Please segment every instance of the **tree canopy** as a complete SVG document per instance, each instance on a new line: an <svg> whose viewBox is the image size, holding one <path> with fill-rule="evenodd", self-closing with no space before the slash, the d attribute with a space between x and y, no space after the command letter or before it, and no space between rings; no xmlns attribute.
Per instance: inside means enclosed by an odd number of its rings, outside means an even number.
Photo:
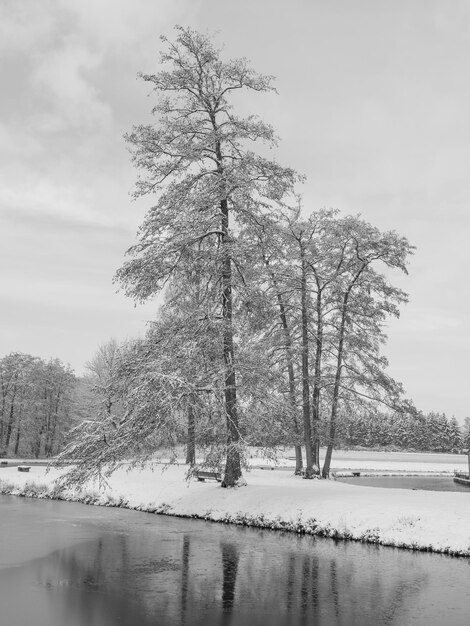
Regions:
<svg viewBox="0 0 470 626"><path fill-rule="evenodd" d="M344 216L335 210L309 211L302 207L295 187L300 178L294 171L264 156L277 140L273 128L255 115L239 116L234 105L236 92L273 92L273 78L256 73L244 58L226 61L209 37L188 28L177 27L174 41L164 38L159 72L140 76L152 88L154 123L135 126L126 138L138 176L134 197L155 197L117 278L128 296L142 302L163 292L166 301L144 338L116 348L112 368L103 370L103 356L92 361L102 399L101 420L88 420L62 458L78 460L75 477L111 470L130 457L149 460L158 448L174 449L178 443L187 442L187 463L195 464L197 447L203 464L223 469L223 486L235 486L241 477L244 450L248 444L272 448L282 444L296 447L296 472L309 478L328 475L333 450L343 415L360 407L390 406L400 415L406 408L402 387L387 374L387 362L381 351L386 340L385 321L396 315L408 296L388 280L389 271L405 272L413 246L394 231L383 232L358 216ZM327 456L321 473L319 454L320 443L327 446Z"/></svg>

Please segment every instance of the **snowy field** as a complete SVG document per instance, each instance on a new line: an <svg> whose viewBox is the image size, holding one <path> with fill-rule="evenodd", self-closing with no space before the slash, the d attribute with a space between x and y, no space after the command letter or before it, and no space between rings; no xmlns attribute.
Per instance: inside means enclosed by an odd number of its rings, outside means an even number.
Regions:
<svg viewBox="0 0 470 626"><path fill-rule="evenodd" d="M333 455L331 471L335 473L358 471L368 474L426 474L453 475L454 470L468 471L468 460L466 455L433 453L380 452L371 450L357 451L336 450ZM295 454L293 448L282 449L277 451L272 459L272 451L269 456L263 456L262 451L251 447L248 454L248 462L251 467L280 468L287 470L293 470L295 466ZM45 465L45 460L29 459L13 460L9 463L33 465ZM184 464L185 453L182 447L177 450L177 462ZM155 460L168 463L169 457L166 453L158 456ZM320 449L321 464L322 465L326 449Z"/></svg>
<svg viewBox="0 0 470 626"><path fill-rule="evenodd" d="M61 496L67 499L109 506L120 506L157 513L199 518L228 523L235 523L377 543L393 546L470 556L470 493L418 491L353 486L331 480L317 480L307 481L282 468L270 470L255 468L244 474L248 485L233 489L222 489L217 482L185 481L186 466L178 465L165 467L158 465L152 469L127 471L123 468L113 475L107 488L99 491L97 486L89 485L80 492L69 492ZM50 497L54 482L61 470L54 469L48 472L45 467L31 467L30 473L20 473L15 467L0 469L0 491L11 494ZM336 466L346 469L388 470L391 462L388 452L379 465L380 453L348 453L337 455ZM421 472L450 471L457 467L465 469L466 457L460 457L465 463L458 464L452 459L440 464L429 454L429 464L418 458L405 462ZM266 461L253 456L252 463L259 461L267 468ZM362 460L356 457L363 454Z"/></svg>
<svg viewBox="0 0 470 626"><path fill-rule="evenodd" d="M415 474L426 474L453 475L454 470L468 471L468 460L466 455L430 453L378 452L369 450L363 451L345 451L339 450L334 452L332 462L332 472L361 471L368 474L380 473ZM250 461L252 465L287 467L294 467L294 449L280 453L275 461L269 461L263 458L253 450ZM322 464L326 449L321 449L320 454Z"/></svg>

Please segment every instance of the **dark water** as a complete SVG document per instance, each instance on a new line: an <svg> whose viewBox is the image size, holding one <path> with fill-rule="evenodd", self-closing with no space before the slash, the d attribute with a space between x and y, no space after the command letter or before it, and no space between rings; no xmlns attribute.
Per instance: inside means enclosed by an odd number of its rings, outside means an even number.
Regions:
<svg viewBox="0 0 470 626"><path fill-rule="evenodd" d="M314 624L318 626L439 625L454 626L467 624L470 601L470 560L423 554L373 546L227 526L192 520L182 520L122 510L1 496L0 501L0 625L5 626L111 626L200 625L223 624L250 626Z"/></svg>
<svg viewBox="0 0 470 626"><path fill-rule="evenodd" d="M455 483L451 477L428 476L362 476L360 477L345 477L337 478L338 481L360 486L387 488L416 489L420 490L466 492L470 495L470 487L459 483Z"/></svg>

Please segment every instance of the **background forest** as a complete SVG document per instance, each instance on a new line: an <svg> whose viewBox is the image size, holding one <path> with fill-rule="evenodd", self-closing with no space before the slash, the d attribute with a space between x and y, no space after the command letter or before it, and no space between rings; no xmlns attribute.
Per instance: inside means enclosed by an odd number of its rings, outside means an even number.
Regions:
<svg viewBox="0 0 470 626"><path fill-rule="evenodd" d="M100 348L88 364L87 376L77 377L70 368L57 359L46 362L30 355L13 353L0 359L1 410L0 431L0 453L2 457L51 457L62 451L70 439L72 429L91 416L114 415L123 416L123 402L115 383L120 355L136 349L132 342L120 346L112 339ZM338 422L337 447L347 449L373 448L391 450L457 452L470 447L470 418L466 418L462 429L455 418L447 418L445 414L434 413L424 414L420 412L399 414L391 412L370 412L359 410L348 413L341 410ZM179 424L172 436L174 443L186 445L188 440L187 421L182 413ZM321 446L328 442L328 427L323 421L320 438ZM261 444L265 438L258 439L255 434L248 441L254 445ZM276 443L286 443L281 435ZM189 461L194 452L189 450Z"/></svg>

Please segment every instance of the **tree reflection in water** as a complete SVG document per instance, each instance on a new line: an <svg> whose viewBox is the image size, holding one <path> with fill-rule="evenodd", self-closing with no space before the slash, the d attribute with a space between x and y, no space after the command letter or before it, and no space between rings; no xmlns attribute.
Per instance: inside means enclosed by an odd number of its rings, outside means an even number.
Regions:
<svg viewBox="0 0 470 626"><path fill-rule="evenodd" d="M192 542L189 532L173 544L153 545L126 535L107 536L91 542L60 551L19 568L0 572L0 586L8 585L10 594L17 594L18 616L22 612L20 594L33 582L45 591L50 604L45 622L33 613L29 616L37 625L58 626L113 626L117 624L147 626L157 623L190 625L197 624L307 624L349 626L400 623L398 619L402 608L423 587L425 576L422 571L411 568L389 572L384 580L370 564L379 565L374 557L366 569L361 561L349 558L343 546L330 543L330 548L317 555L315 541L303 542L293 550L288 549L289 540L272 535L265 547L262 542L253 543L254 535L241 534L238 541L221 539L218 550L208 549L207 543L199 538ZM169 556L179 544L179 555ZM273 554L273 547L279 548L279 553ZM7 626L15 626L15 621L9 621Z"/></svg>
<svg viewBox="0 0 470 626"><path fill-rule="evenodd" d="M167 518L148 517L131 518L139 522L116 528L99 526L95 539L77 542L46 556L0 569L1 624L16 626L33 623L37 626L131 626L222 624L249 626L313 624L320 626L369 626L411 623L410 615L425 615L431 605L437 617L421 623L447 625L465 623L465 594L470 582L470 569L464 560L328 540ZM447 601L449 596L451 612L439 608ZM443 581L454 581L442 592Z"/></svg>
<svg viewBox="0 0 470 626"><path fill-rule="evenodd" d="M295 576L295 562L296 558L294 554L290 553L288 560L287 574L286 589L286 606L288 613L290 613L294 603Z"/></svg>
<svg viewBox="0 0 470 626"><path fill-rule="evenodd" d="M190 534L184 534L183 538L182 561L181 591L181 622L182 626L186 624L187 605L188 597L188 586L190 581L189 576L189 566L190 544Z"/></svg>
<svg viewBox="0 0 470 626"><path fill-rule="evenodd" d="M413 568L391 571L386 578L380 577L375 569L379 564L374 556L366 568L361 560L348 558L347 549L332 542L317 555L315 540L299 542L295 550L288 550L289 540L271 535L267 544L252 541L256 535L242 533L238 541L220 540L219 550L208 549L207 543L201 539L191 542L191 535L187 532L176 544L152 545L126 535L109 536L59 552L29 564L24 573L24 580L20 580L22 568L18 568L10 582L17 581L9 590L21 589L33 579L46 591L53 606L53 613L49 613L47 626L79 625L96 626L132 625L149 626L158 623L187 625L200 624L315 624L319 626L370 626L399 623L400 610L423 586L426 574ZM179 544L179 555L170 556ZM0 585L4 584L5 574L0 575ZM35 623L42 626L41 619L34 619ZM280 550L273 555L273 546Z"/></svg>
<svg viewBox="0 0 470 626"><path fill-rule="evenodd" d="M239 553L237 545L233 543L222 542L221 546L223 573L223 581L222 604L224 613L231 613L234 605L235 593L235 587L236 583L239 559Z"/></svg>

